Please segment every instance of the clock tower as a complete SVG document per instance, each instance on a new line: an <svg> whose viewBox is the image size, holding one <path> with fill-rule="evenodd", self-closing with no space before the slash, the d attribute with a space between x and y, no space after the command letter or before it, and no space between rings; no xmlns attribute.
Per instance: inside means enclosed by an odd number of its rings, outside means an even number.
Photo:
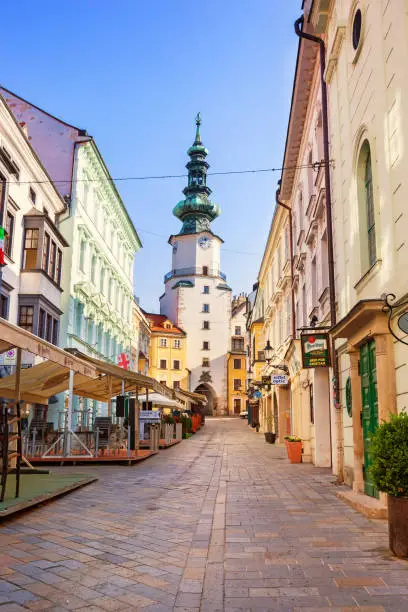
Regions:
<svg viewBox="0 0 408 612"><path fill-rule="evenodd" d="M169 243L172 247L172 270L165 275L165 291L160 300L160 312L173 321L187 333L187 367L190 372L190 390L206 394L208 401L208 414L227 414L227 354L229 349L231 306L231 290L226 281L226 276L220 271L220 248L223 240L212 231L211 224L220 214L220 208L209 199L212 190L207 186L207 173L209 165L206 159L208 152L202 143L200 132L201 119L199 113L196 118L196 134L194 142L187 152L190 158L186 166L188 170L188 183L183 191L185 198L179 202L172 212L183 224L178 234L170 236Z"/></svg>

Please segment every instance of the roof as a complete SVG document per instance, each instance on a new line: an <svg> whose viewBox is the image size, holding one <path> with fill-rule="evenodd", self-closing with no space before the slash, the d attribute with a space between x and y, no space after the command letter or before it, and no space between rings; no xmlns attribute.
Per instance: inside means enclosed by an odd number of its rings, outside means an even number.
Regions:
<svg viewBox="0 0 408 612"><path fill-rule="evenodd" d="M177 334L185 336L186 332L174 324L169 318L164 315L144 312L145 315L149 322L151 331L154 332L166 333L173 334ZM165 322L169 322L173 325L171 329L167 329L163 326Z"/></svg>

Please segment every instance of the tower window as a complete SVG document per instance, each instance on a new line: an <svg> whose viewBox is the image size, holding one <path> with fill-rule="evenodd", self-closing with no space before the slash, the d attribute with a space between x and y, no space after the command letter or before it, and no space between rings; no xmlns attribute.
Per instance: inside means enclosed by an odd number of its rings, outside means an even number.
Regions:
<svg viewBox="0 0 408 612"><path fill-rule="evenodd" d="M210 322L206 320L204 321L203 322L203 329L208 330L210 329Z"/></svg>
<svg viewBox="0 0 408 612"><path fill-rule="evenodd" d="M202 270L202 274L205 276L208 276L208 266L203 266Z"/></svg>
<svg viewBox="0 0 408 612"><path fill-rule="evenodd" d="M210 366L210 362L209 358L203 358L202 361L202 367L209 368Z"/></svg>
<svg viewBox="0 0 408 612"><path fill-rule="evenodd" d="M203 350L208 350L210 349L210 345L209 341L203 341Z"/></svg>
<svg viewBox="0 0 408 612"><path fill-rule="evenodd" d="M369 142L365 140L360 151L358 163L358 195L360 226L360 238L362 271L364 272L375 264L377 259L376 244L375 208L372 169L372 159Z"/></svg>
<svg viewBox="0 0 408 612"><path fill-rule="evenodd" d="M202 312L207 313L211 312L210 311L210 307L209 304L205 304L207 303L203 304L203 308Z"/></svg>
<svg viewBox="0 0 408 612"><path fill-rule="evenodd" d="M203 288L203 293L205 294L209 294L210 292L210 287L207 285L206 284Z"/></svg>
<svg viewBox="0 0 408 612"><path fill-rule="evenodd" d="M358 47L360 42L361 37L362 21L362 14L360 9L358 9L355 14L354 16L352 30L352 42L354 50L357 50Z"/></svg>

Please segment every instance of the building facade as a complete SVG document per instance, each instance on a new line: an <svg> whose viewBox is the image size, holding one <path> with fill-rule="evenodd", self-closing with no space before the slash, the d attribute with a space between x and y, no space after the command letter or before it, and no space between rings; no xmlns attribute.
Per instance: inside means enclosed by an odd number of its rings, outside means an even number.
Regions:
<svg viewBox="0 0 408 612"><path fill-rule="evenodd" d="M151 334L149 322L135 297L133 304L133 334L131 352L132 350L132 357L131 361L133 369L139 373L146 375L148 375L149 369L149 360L150 342Z"/></svg>
<svg viewBox="0 0 408 612"><path fill-rule="evenodd" d="M150 332L149 366L148 375L157 380L162 384L174 389L180 389L189 390L189 383L190 373L187 367L187 337L185 332L164 315L149 313L144 313L149 324Z"/></svg>
<svg viewBox="0 0 408 612"><path fill-rule="evenodd" d="M208 397L208 413L226 414L227 410L227 355L229 350L231 307L231 290L226 281L226 276L220 271L220 247L224 241L211 230L211 222L215 220L220 213L219 207L209 200L211 190L207 185L207 171L209 167L206 157L208 152L201 142L200 129L200 120L198 116L195 141L188 151L191 160L187 163L188 175L188 184L184 191L185 199L179 202L172 212L183 224L179 233L170 237L169 242L172 247L172 269L165 277L165 291L160 300L160 312L187 332L187 351L189 368L191 372L191 390L202 393Z"/></svg>
<svg viewBox="0 0 408 612"><path fill-rule="evenodd" d="M2 92L17 121L25 123L31 143L50 175L56 182L60 194L67 203L65 212L58 217L58 228L68 243L61 284L63 290L61 306L63 313L60 332L60 343L61 347L75 348L89 355L117 363L123 352L130 361L132 333L133 269L134 253L140 248L141 244L136 231L93 138L87 135L86 131L65 123L3 88ZM74 409L74 423L87 425L89 420L104 410L103 406L92 400L84 399L80 405L76 397ZM54 412L63 413L62 397Z"/></svg>
<svg viewBox="0 0 408 612"><path fill-rule="evenodd" d="M0 224L6 231L4 244L5 262L0 279L1 317L55 344L59 343L62 308L62 276L64 271L67 242L57 227L58 216L64 214L66 203L52 182L50 177L27 137L25 126L18 123L2 96L0 96ZM23 359L28 365L32 363L32 357L25 354ZM7 358L10 365L16 365L12 354Z"/></svg>
<svg viewBox="0 0 408 612"><path fill-rule="evenodd" d="M247 407L247 394L246 390L247 370L247 354L248 346L246 326L246 319L247 297L244 293L237 296L232 299L231 319L231 331L230 350L228 354L228 415L233 416L239 416L241 412L245 411Z"/></svg>
<svg viewBox="0 0 408 612"><path fill-rule="evenodd" d="M385 294L394 293L397 307L393 310L390 325L397 338L406 339L406 333L398 327L398 319L407 310L408 284L407 234L408 222L406 207L408 185L407 178L408 112L406 66L408 51L407 7L404 1L349 0L323 7L321 1L309 10L310 24L326 39L327 57L326 79L327 83L330 126L330 157L335 160L331 171L335 245L336 281L338 316L333 332L339 364L340 417L336 431L336 440L341 451L336 458L335 470L355 492L377 497L378 493L370 480L370 438L378 423L389 418L389 414L408 409L408 348L389 333L387 312L383 312Z"/></svg>

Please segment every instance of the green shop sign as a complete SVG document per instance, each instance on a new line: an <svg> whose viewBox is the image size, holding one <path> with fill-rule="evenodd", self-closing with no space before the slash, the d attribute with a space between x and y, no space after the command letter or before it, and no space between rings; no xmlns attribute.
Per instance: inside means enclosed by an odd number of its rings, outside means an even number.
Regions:
<svg viewBox="0 0 408 612"><path fill-rule="evenodd" d="M329 340L329 335L326 333L309 333L307 334L302 334L301 338L302 356L303 368L327 367L331 365L330 359Z"/></svg>

